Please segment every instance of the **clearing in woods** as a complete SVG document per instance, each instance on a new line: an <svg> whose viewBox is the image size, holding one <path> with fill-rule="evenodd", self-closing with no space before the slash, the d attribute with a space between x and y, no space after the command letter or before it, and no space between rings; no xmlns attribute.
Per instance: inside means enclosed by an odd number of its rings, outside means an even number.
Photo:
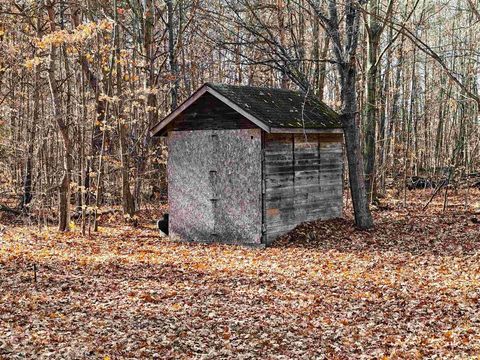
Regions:
<svg viewBox="0 0 480 360"><path fill-rule="evenodd" d="M355 231L351 219L304 225L266 250L219 245L194 245L174 243L158 237L152 226L135 229L120 226L102 227L100 233L84 239L77 231L61 235L53 229L38 231L34 228L8 226L0 236L0 358L96 358L283 357L357 358L361 355L378 358L467 357L480 354L480 225L475 222L480 192L472 190L468 209L464 209L463 192L451 197L447 211L443 213L440 195L425 212L421 210L431 191L411 191L407 210L389 201L386 208L375 211L376 229L368 232ZM33 264L37 266L37 284L34 283Z"/></svg>

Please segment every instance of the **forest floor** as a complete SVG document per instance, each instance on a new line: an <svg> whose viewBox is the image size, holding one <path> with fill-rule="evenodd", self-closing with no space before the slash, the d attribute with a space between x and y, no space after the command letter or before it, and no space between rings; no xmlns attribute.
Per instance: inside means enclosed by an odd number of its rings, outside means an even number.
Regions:
<svg viewBox="0 0 480 360"><path fill-rule="evenodd" d="M100 233L84 238L75 230L66 234L58 234L54 228L43 229L0 223L0 359L32 358L105 359L143 358L323 358L327 359L468 358L480 355L480 224L480 190L471 190L469 205L465 209L463 192L451 196L448 208L443 213L440 195L425 212L422 207L432 193L429 189L409 192L407 208L397 201L384 199L381 208L374 211L377 227L371 231L359 231L354 228L351 218L303 225L265 250L222 245L197 245L176 243L159 237L153 225L144 225L136 229L116 224L101 227ZM34 282L34 263L38 281Z"/></svg>

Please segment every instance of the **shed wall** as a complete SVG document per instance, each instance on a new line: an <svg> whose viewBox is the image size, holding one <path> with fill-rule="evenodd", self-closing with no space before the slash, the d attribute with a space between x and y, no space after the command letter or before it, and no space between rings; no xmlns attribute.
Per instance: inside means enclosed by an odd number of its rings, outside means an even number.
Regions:
<svg viewBox="0 0 480 360"><path fill-rule="evenodd" d="M243 243L260 244L262 234L261 133L261 129L238 129L236 130L213 130L173 131L168 134L169 148L169 156L167 170L169 185L168 193L169 201L169 234L189 241Z"/></svg>
<svg viewBox="0 0 480 360"><path fill-rule="evenodd" d="M265 158L264 169L265 193L265 204L266 242L271 242L277 237L289 231L302 222L320 219L328 219L342 216L343 200L343 159L342 134L310 134L306 137L302 134L265 134L264 147Z"/></svg>

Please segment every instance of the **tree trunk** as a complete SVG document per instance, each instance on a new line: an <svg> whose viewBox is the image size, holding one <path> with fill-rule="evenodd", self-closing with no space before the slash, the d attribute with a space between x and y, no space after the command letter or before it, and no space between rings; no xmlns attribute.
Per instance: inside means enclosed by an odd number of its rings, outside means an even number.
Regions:
<svg viewBox="0 0 480 360"><path fill-rule="evenodd" d="M71 142L69 137L68 126L64 118L61 99L59 92L59 82L55 79L56 69L56 64L58 53L57 47L52 43L50 46L50 54L48 72L48 80L50 89L54 119L59 129L63 143L63 172L62 179L58 188L58 227L59 231L68 231L69 219L70 179L72 168ZM53 7L53 3L48 3L47 8L51 32L54 32L56 28L55 21L55 12Z"/></svg>
<svg viewBox="0 0 480 360"><path fill-rule="evenodd" d="M329 37L325 37L323 47L321 53L321 57L322 63L321 61L318 71L319 69L319 74L318 85L319 93L318 97L322 102L324 99L325 84L326 76L326 67L327 63L328 62L324 61L327 57L330 44L330 39Z"/></svg>
<svg viewBox="0 0 480 360"><path fill-rule="evenodd" d="M124 217L129 221L131 221L135 213L135 206L133 197L130 190L129 171L129 158L127 152L128 148L127 144L126 125L123 115L123 110L122 71L120 45L120 36L119 32L117 0L114 0L115 27L114 28L115 55L116 65L116 94L118 98L117 111L116 115L119 135L119 148L121 164L122 197L122 204Z"/></svg>
<svg viewBox="0 0 480 360"><path fill-rule="evenodd" d="M378 77L378 69L377 64L380 35L376 21L371 21L368 36L368 66L366 82L366 115L364 131L365 141L364 151L365 165L365 185L367 193L367 197L369 202L373 200L374 194L375 169L376 147L376 127L378 114L377 107Z"/></svg>
<svg viewBox="0 0 480 360"><path fill-rule="evenodd" d="M369 209L365 185L363 170L364 169L360 143L359 128L356 120L357 114L356 77L355 63L346 66L343 77L344 81L342 85L342 100L343 104L342 115L342 121L344 128L345 140L349 173L349 179L352 201L354 209L355 222L358 227L362 229L368 229L373 227L373 220Z"/></svg>
<svg viewBox="0 0 480 360"><path fill-rule="evenodd" d="M86 173L84 185L86 193L86 205L91 204L91 192L90 187L91 183L89 173L95 171L95 158L100 156L100 152L103 151L104 135L103 131L101 129L101 125L106 119L107 104L106 100L101 97L101 92L100 81L90 66L87 59L81 51L79 54L79 61L84 75L95 97L95 117L93 118L91 142L91 155L87 160ZM75 28L81 26L80 19L80 11L76 3L72 1L70 8L72 24ZM102 171L99 168L98 171Z"/></svg>
<svg viewBox="0 0 480 360"><path fill-rule="evenodd" d="M28 206L33 198L32 189L32 180L34 148L36 133L36 128L39 118L40 94L41 67L38 64L35 68L34 80L33 99L33 106L32 121L28 129L28 141L29 141L25 166L25 172L23 186L23 194L20 203L20 210L24 211L28 211ZM37 35L40 39L42 35L41 26L41 18L40 7L37 3L37 17L36 19Z"/></svg>
<svg viewBox="0 0 480 360"><path fill-rule="evenodd" d="M277 12L278 19L279 39L279 43L281 47L285 46L285 29L284 6L284 0L276 0ZM289 79L287 70L290 64L284 64L281 74L281 82L280 86L284 89L288 88L288 81Z"/></svg>
<svg viewBox="0 0 480 360"><path fill-rule="evenodd" d="M173 83L171 91L171 109L172 111L177 108L178 98L179 83L178 74L178 68L176 56L175 51L175 32L174 11L173 0L166 0L168 20L167 22L168 40L168 49L170 69Z"/></svg>
<svg viewBox="0 0 480 360"><path fill-rule="evenodd" d="M339 25L340 21L338 15L337 0L330 0L328 4L330 19L326 24L332 44L332 49L335 55L337 62L337 71L340 79L342 108L341 117L344 128L345 139L347 154L350 188L354 210L355 222L357 226L362 229L368 229L373 227L373 220L370 211L367 198L363 173L364 169L363 158L361 151L359 131L359 126L356 121L357 111L356 67L358 42L359 34L359 19L360 13L356 3L352 0L346 1L344 18L346 31L345 38L345 44L342 44Z"/></svg>
<svg viewBox="0 0 480 360"><path fill-rule="evenodd" d="M147 74L145 78L145 86L148 90L147 101L147 109L148 129L158 121L157 104L157 96L154 90L157 84L157 79L155 75L155 51L154 47L155 43L154 38L154 14L155 8L152 0L145 0L144 5L144 14L145 22L143 28L143 42L145 57L148 63ZM140 210L141 202L141 190L148 157L148 150L155 139L152 139L148 132L143 135L142 145L139 150L136 160L136 173L134 195L134 199L136 203L136 208Z"/></svg>

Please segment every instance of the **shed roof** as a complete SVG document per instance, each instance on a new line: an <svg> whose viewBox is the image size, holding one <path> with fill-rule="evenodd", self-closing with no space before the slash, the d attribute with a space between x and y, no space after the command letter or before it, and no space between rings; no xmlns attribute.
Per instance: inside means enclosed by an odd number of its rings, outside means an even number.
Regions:
<svg viewBox="0 0 480 360"><path fill-rule="evenodd" d="M338 114L324 103L312 96L307 96L302 92L283 89L206 83L175 110L153 127L150 131L152 136L160 135L165 132L168 124L192 105L204 94L209 93L248 119L268 133L292 133L301 131L314 132L341 132L341 125Z"/></svg>

